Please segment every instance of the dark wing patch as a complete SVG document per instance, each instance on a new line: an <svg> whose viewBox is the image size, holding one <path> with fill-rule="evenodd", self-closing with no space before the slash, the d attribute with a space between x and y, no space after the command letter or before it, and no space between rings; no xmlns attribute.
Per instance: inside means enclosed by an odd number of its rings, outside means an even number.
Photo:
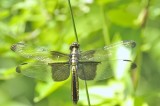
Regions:
<svg viewBox="0 0 160 106"><path fill-rule="evenodd" d="M52 79L55 81L63 81L67 79L69 77L70 73L70 66L68 62L62 62L64 63L61 62L59 63L49 63L50 67L51 65L52 71Z"/></svg>
<svg viewBox="0 0 160 106"><path fill-rule="evenodd" d="M94 79L96 75L97 65L101 63L99 62L88 61L86 62L79 62L78 67L78 75L80 79L85 80L93 80Z"/></svg>

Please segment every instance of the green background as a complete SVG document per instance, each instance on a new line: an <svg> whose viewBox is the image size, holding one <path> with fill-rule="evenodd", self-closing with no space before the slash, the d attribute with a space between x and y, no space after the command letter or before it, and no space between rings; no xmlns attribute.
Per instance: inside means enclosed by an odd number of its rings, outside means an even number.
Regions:
<svg viewBox="0 0 160 106"><path fill-rule="evenodd" d="M93 87L89 87L90 90L91 104L97 106L159 106L160 102L160 86L159 82L160 72L160 29L159 31L160 23L160 0L71 0L80 45L82 50L88 50L101 47L123 40L134 40L137 44L135 51L132 57L133 60L138 66L132 74L132 78L128 77L117 80L113 78L108 81ZM76 41L74 33L68 4L67 0L0 0L0 105L3 106L72 106L70 86L70 79L61 83L51 82L46 83L20 75L15 72L15 67L25 60L10 50L10 46L15 43L23 41L34 46L32 48L42 46L50 50L54 50L66 53L69 53L69 46L72 42ZM80 89L81 92L79 106L87 105L87 101L84 88Z"/></svg>

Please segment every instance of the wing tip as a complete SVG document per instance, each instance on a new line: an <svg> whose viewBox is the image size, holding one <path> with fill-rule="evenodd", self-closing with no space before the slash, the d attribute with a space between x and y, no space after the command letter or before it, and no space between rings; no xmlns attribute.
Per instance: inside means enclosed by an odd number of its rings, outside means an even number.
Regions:
<svg viewBox="0 0 160 106"><path fill-rule="evenodd" d="M22 71L21 72L21 67L19 66L29 64L27 63L23 63L21 64L16 67L16 71L17 73L21 73Z"/></svg>
<svg viewBox="0 0 160 106"><path fill-rule="evenodd" d="M123 41L124 44L128 44L131 45L132 49L133 48L136 46L136 42L133 40L127 40Z"/></svg>
<svg viewBox="0 0 160 106"><path fill-rule="evenodd" d="M11 50L15 52L16 50L16 45L14 43L10 48Z"/></svg>
<svg viewBox="0 0 160 106"><path fill-rule="evenodd" d="M13 51L16 52L17 50L22 48L23 46L24 48L24 43L19 42L19 43L14 44L9 48Z"/></svg>
<svg viewBox="0 0 160 106"><path fill-rule="evenodd" d="M133 69L137 68L137 64L133 62L130 60L122 60L124 61L131 62L131 69Z"/></svg>

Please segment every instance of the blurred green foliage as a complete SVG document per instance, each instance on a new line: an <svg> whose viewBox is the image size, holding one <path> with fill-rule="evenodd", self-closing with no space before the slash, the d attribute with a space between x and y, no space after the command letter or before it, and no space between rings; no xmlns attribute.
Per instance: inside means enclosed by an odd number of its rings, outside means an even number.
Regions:
<svg viewBox="0 0 160 106"><path fill-rule="evenodd" d="M81 47L81 49L87 50L95 48L99 48L109 44L123 40L135 40L137 44L136 51L132 57L138 67L132 73L132 78L124 78L119 80L115 79L110 79L108 83L104 82L96 86L89 87L89 91L92 105L101 106L159 106L160 102L160 86L159 82L160 72L160 30L159 31L160 23L160 0L84 0L71 0L73 10L79 39ZM60 83L53 82L45 83L20 75L15 72L15 67L24 61L24 59L16 55L10 50L10 46L14 43L22 41L33 45L33 47L43 46L50 50L54 50L69 53L68 47L75 40L69 8L67 0L0 0L0 80L0 105L3 106L72 106L70 87L70 79ZM80 82L80 97L81 100L78 105L87 105L87 101L85 93L85 89L81 86L84 86L83 82Z"/></svg>

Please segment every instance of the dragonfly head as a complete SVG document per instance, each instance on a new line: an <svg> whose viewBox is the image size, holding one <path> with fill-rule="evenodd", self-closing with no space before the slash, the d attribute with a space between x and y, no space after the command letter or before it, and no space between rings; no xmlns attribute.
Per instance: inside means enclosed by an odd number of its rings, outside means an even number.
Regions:
<svg viewBox="0 0 160 106"><path fill-rule="evenodd" d="M70 50L74 49L72 48L77 48L78 49L79 48L79 44L77 42L73 42L70 47Z"/></svg>

